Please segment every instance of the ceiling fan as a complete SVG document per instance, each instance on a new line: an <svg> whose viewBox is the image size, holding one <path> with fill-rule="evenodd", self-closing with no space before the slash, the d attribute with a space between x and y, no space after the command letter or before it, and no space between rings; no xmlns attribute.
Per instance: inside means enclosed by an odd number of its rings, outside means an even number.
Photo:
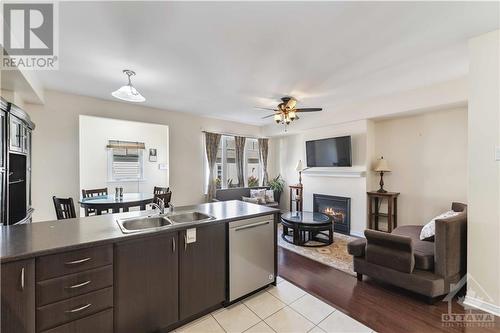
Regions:
<svg viewBox="0 0 500 333"><path fill-rule="evenodd" d="M271 110L275 112L272 114L261 118L264 119L273 117L277 124L289 125L292 121L300 119L296 113L305 112L315 112L322 111L322 108L296 108L297 101L295 98L288 96L280 98L282 102L278 105L276 109L270 108L260 108L258 109Z"/></svg>

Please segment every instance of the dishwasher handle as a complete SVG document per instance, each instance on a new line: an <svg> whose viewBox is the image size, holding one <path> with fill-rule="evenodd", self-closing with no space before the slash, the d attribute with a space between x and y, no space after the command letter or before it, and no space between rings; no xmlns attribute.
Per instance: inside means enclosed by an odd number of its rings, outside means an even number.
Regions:
<svg viewBox="0 0 500 333"><path fill-rule="evenodd" d="M270 223L270 221L262 221L264 222L259 222L251 224L238 227L234 228L235 231L239 231L252 228L259 227L259 226L266 225Z"/></svg>

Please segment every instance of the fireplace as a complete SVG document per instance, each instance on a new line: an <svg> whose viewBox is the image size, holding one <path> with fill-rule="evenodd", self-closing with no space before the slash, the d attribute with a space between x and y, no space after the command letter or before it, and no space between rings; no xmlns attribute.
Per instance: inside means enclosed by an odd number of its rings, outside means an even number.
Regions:
<svg viewBox="0 0 500 333"><path fill-rule="evenodd" d="M321 212L326 214L332 217L334 225L334 231L337 232L349 235L350 233L350 198L344 197L334 196L319 194L313 194L313 208L314 212Z"/></svg>

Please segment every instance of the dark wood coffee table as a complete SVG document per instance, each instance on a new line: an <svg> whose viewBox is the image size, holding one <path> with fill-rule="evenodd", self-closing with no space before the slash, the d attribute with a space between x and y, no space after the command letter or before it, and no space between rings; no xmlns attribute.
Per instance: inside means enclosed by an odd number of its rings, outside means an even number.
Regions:
<svg viewBox="0 0 500 333"><path fill-rule="evenodd" d="M300 246L313 247L327 246L333 243L333 226L332 219L329 215L317 212L289 212L281 214L281 221L283 228L282 239L289 243ZM306 244L311 241L315 241L321 244ZM290 230L293 233L290 235Z"/></svg>

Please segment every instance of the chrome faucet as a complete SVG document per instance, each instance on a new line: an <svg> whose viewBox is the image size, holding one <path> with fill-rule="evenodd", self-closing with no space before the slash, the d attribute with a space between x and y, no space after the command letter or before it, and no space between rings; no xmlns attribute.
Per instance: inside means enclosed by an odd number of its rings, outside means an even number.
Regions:
<svg viewBox="0 0 500 333"><path fill-rule="evenodd" d="M163 199L159 198L157 198L159 204L153 202L151 205L154 209L158 209L160 213L160 214L164 214L165 208L165 203Z"/></svg>
<svg viewBox="0 0 500 333"><path fill-rule="evenodd" d="M174 211L174 205L171 203L169 203L169 207L168 208L170 213L173 213Z"/></svg>

